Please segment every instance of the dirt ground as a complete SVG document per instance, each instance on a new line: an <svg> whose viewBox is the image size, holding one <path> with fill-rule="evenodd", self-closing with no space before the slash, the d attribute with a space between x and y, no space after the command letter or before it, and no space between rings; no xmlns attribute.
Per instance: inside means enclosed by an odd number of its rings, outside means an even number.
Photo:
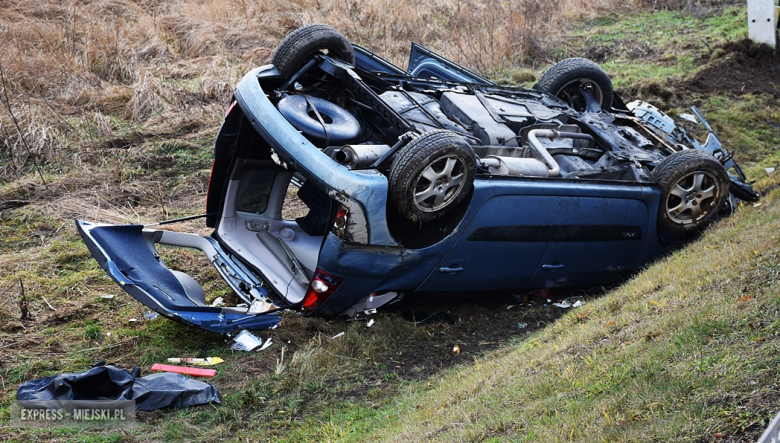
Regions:
<svg viewBox="0 0 780 443"><path fill-rule="evenodd" d="M698 72L693 78L678 86L680 89L702 94L721 93L737 96L745 94L769 94L776 98L780 98L780 55L777 51L766 45L757 45L748 39L732 42L714 48L710 59L716 59L710 66Z"/></svg>

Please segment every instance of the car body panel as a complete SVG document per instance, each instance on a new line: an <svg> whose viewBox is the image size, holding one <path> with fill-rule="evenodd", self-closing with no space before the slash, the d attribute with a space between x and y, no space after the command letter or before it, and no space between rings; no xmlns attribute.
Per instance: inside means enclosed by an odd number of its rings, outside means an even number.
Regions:
<svg viewBox="0 0 780 443"><path fill-rule="evenodd" d="M495 85L497 84L480 75L443 57L416 43L412 43L411 48L407 73L410 77L421 78L435 78L441 80L457 82L477 83L488 85Z"/></svg>
<svg viewBox="0 0 780 443"><path fill-rule="evenodd" d="M387 178L375 171L366 171L354 172L337 163L318 149L292 126L276 109L268 99L257 79L257 75L267 69L262 67L251 71L240 82L235 91L235 97L252 125L272 146L283 158L308 178L315 180L335 199L355 211L359 211L367 218L368 226L367 240L369 244L393 246L397 244L385 224L387 200Z"/></svg>
<svg viewBox="0 0 780 443"><path fill-rule="evenodd" d="M258 315L239 310L208 306L197 297L197 288L193 291L187 287L189 282L184 281L165 266L152 244L163 239L164 232L145 231L141 225L98 225L78 220L77 227L88 248L103 269L118 285L135 299L164 316L180 322L216 332L227 332L237 328L266 329L279 324L281 320L277 314ZM242 275L237 265L230 259L217 252L218 245L211 239L203 238L201 247L211 252L210 259L218 263L224 277ZM261 297L268 294L261 288L255 288ZM169 233L176 239L178 233ZM243 292L236 287L237 294Z"/></svg>

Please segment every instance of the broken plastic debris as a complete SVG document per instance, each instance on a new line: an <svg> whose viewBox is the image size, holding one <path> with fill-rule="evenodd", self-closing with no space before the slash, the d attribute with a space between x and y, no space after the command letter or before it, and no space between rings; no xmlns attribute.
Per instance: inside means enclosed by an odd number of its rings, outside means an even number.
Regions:
<svg viewBox="0 0 780 443"><path fill-rule="evenodd" d="M212 302L210 306L215 307L225 306L224 305L224 301L223 297L218 297Z"/></svg>
<svg viewBox="0 0 780 443"><path fill-rule="evenodd" d="M341 332L332 337L332 339L335 339L340 337L344 335L344 332Z"/></svg>
<svg viewBox="0 0 780 443"><path fill-rule="evenodd" d="M255 300L249 307L248 314L253 314L265 312L277 308L274 304L267 302L259 300Z"/></svg>
<svg viewBox="0 0 780 443"><path fill-rule="evenodd" d="M371 327L375 322L374 319L370 319L366 325L367 327Z"/></svg>
<svg viewBox="0 0 780 443"><path fill-rule="evenodd" d="M574 308L580 307L581 306L585 304L585 302L581 300L577 300L572 306Z"/></svg>
<svg viewBox="0 0 780 443"><path fill-rule="evenodd" d="M372 308L364 310L364 314L367 315L372 315L376 313L377 311L377 309L375 308Z"/></svg>
<svg viewBox="0 0 780 443"><path fill-rule="evenodd" d="M682 113L678 115L681 119L689 121L693 123L699 124L698 120L697 119L694 115L685 113Z"/></svg>
<svg viewBox="0 0 780 443"><path fill-rule="evenodd" d="M144 319L151 320L156 319L159 315L158 313L154 312L148 312L143 315Z"/></svg>
<svg viewBox="0 0 780 443"><path fill-rule="evenodd" d="M115 298L115 295L109 294L105 295L101 295L100 298L108 300Z"/></svg>
<svg viewBox="0 0 780 443"><path fill-rule="evenodd" d="M130 322L136 322L139 321L135 318L131 318L127 321Z"/></svg>
<svg viewBox="0 0 780 443"><path fill-rule="evenodd" d="M159 364L156 363L152 366L151 371L154 372L171 372L181 374L192 375L190 376L213 377L218 372L214 369L204 369L188 367Z"/></svg>
<svg viewBox="0 0 780 443"><path fill-rule="evenodd" d="M769 174L773 173L775 170L775 168L773 167L767 167L769 168L765 168L766 173Z"/></svg>
<svg viewBox="0 0 780 443"><path fill-rule="evenodd" d="M551 305L561 308L566 309L571 307L573 305L566 300L561 301L563 302L558 303L554 303Z"/></svg>
<svg viewBox="0 0 780 443"><path fill-rule="evenodd" d="M514 305L508 305L506 309L508 310L514 307Z"/></svg>
<svg viewBox="0 0 780 443"><path fill-rule="evenodd" d="M205 366L209 366L218 364L224 362L224 360L218 357L209 357L207 358L169 358L167 359L169 363L190 363Z"/></svg>
<svg viewBox="0 0 780 443"><path fill-rule="evenodd" d="M259 352L260 351L264 350L271 346L272 342L271 338L268 338L264 344L259 348Z"/></svg>
<svg viewBox="0 0 780 443"><path fill-rule="evenodd" d="M234 339L233 339L235 343L231 346L231 349L237 351L251 351L263 344L262 339L261 339L246 330L242 330L239 334L236 335Z"/></svg>
<svg viewBox="0 0 780 443"><path fill-rule="evenodd" d="M459 354L461 351L458 345L456 345L453 347L453 351L455 354Z"/></svg>
<svg viewBox="0 0 780 443"><path fill-rule="evenodd" d="M526 323L522 323L522 322L517 324L517 328L520 329L526 328L529 325Z"/></svg>

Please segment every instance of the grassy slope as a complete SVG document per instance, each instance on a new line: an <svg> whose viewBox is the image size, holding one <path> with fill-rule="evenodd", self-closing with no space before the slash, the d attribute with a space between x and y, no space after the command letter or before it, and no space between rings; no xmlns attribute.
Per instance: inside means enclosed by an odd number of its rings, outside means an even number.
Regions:
<svg viewBox="0 0 780 443"><path fill-rule="evenodd" d="M760 207L749 207L710 230L701 240L655 264L625 285L573 312L529 340L501 350L487 358L445 376L431 387L414 390L390 410L378 414L367 424L361 424L361 434L350 435L350 440L402 441L432 434L439 441L477 441L494 435L499 442L508 437L532 441L648 441L692 440L721 433L732 435L763 426L776 411L780 378L777 372L780 323L777 285L780 278L780 210L777 191L764 198Z"/></svg>
<svg viewBox="0 0 780 443"><path fill-rule="evenodd" d="M777 297L772 293L777 261L775 194L714 227L702 240L655 265L628 284L574 312L527 341L518 340L487 355L464 351L457 361L462 367L427 376L398 376L395 342L431 343L446 355L451 331L443 326L417 328L389 315L372 328L291 318L273 335L275 343L287 343L288 355L281 359L279 345L271 353L246 355L229 352L218 336L163 321L129 323L128 318L141 318L145 309L122 294L108 302L98 295L120 291L104 276L73 232L69 219L79 212L78 196L90 197L88 208L108 221L144 220L197 212L202 205L202 190L208 175L208 146L213 130L191 135L160 134L103 159L99 150L85 150L85 161L105 165L98 175L85 180L91 170L44 168L49 187L40 186L33 172L0 188L5 198L36 200L30 206L4 212L0 233L2 248L0 280L0 323L8 332L0 332L0 427L17 383L37 377L82 369L101 357L129 366L150 364L174 355L223 356L228 362L213 381L223 394L223 406L153 413L136 431L84 432L65 430L12 432L17 439L144 440L212 438L314 440L480 440L487 437L538 440L575 439L592 442L594 434L607 440L684 440L756 430L771 414L778 383L770 368L776 365ZM649 99L666 77L684 79L707 62L707 45L688 43L742 38L743 9L701 19L668 12L594 21L572 30L568 45L575 48L597 45L614 48L605 67L621 90L644 84ZM740 148L740 158L758 162L751 175L765 188L778 180L758 174L763 166L777 166L780 132L764 123L780 121L777 103L763 96L714 96L665 103L665 109L682 113L689 104L700 105L725 141ZM24 280L34 320L21 325L15 320L19 278ZM187 270L205 268L185 252L166 261ZM669 58L649 56L632 63L636 46L672 52ZM203 272L211 296L226 294L213 273ZM120 117L111 117L123 138L132 138L136 129ZM132 205L100 200L118 192L136 202ZM328 342L327 337L346 329L344 340ZM682 30L687 34L672 41L661 38ZM703 25L720 23L715 34ZM112 193L101 189L110 177ZM425 375L431 368L413 368ZM51 312L43 297L58 310Z"/></svg>

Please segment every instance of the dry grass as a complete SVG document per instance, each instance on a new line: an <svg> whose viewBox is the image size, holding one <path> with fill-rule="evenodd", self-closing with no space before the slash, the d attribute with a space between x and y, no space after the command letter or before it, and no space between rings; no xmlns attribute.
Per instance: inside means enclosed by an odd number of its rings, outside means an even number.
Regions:
<svg viewBox="0 0 780 443"><path fill-rule="evenodd" d="M410 42L417 41L479 72L494 73L520 64L525 54L544 55L566 21L623 6L617 0L514 0L506 3L495 0L456 0L414 1L297 0L290 2L252 2L244 0L180 0L158 1L105 0L6 0L0 2L0 65L3 73L0 118L0 180L6 181L36 166L77 166L80 159L67 149L100 145L104 142L134 131L174 133L218 126L220 110L231 95L233 85L249 68L268 61L276 45L289 31L310 22L324 22L335 26L353 40L404 66Z"/></svg>

